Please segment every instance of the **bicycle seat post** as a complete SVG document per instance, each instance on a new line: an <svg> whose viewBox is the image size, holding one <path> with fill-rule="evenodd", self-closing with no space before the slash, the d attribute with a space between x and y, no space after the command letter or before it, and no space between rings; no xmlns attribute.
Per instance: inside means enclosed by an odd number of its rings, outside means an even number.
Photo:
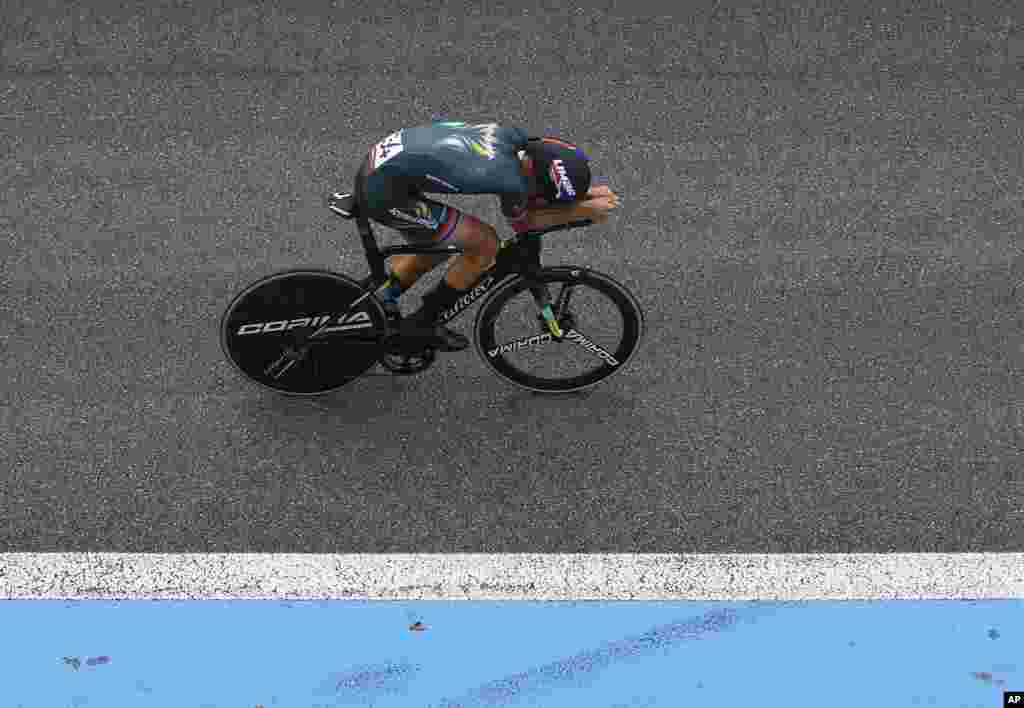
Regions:
<svg viewBox="0 0 1024 708"><path fill-rule="evenodd" d="M384 283L387 279L386 260L380 249L368 219L364 216L357 215L356 220L357 226L371 272L374 281Z"/></svg>

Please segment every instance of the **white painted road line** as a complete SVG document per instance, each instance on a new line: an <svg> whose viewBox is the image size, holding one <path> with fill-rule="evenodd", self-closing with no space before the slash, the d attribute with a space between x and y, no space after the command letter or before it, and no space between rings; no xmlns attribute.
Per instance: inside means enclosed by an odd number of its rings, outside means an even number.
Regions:
<svg viewBox="0 0 1024 708"><path fill-rule="evenodd" d="M344 554L212 554L17 553L0 555L0 599L353 599L382 600L695 600L699 601L804 600L977 599L1024 598L1024 553L940 554L596 554L574 555L522 554Z"/></svg>

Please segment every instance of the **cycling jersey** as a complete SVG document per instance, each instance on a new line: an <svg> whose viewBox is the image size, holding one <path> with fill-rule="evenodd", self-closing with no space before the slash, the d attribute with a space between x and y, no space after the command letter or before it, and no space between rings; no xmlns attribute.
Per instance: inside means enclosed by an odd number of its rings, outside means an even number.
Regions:
<svg viewBox="0 0 1024 708"><path fill-rule="evenodd" d="M387 214L402 219L414 227L441 229L446 223L452 231L458 214L455 210L440 203L418 198L421 193L458 194L494 194L499 196L503 214L517 234L527 230L527 209L545 206L546 202L537 193L535 179L521 174L520 156L528 141L528 133L522 129L491 124L469 124L462 122L446 121L401 130L390 134L371 148L361 169L362 191L370 214L388 219ZM387 224L400 228L393 219Z"/></svg>

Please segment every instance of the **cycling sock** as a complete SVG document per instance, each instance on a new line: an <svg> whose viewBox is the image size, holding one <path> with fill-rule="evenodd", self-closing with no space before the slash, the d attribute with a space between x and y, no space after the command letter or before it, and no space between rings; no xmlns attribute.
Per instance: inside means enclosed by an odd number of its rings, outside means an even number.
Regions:
<svg viewBox="0 0 1024 708"><path fill-rule="evenodd" d="M393 273L389 273L389 277L383 286L383 290L381 299L384 303L396 305L399 304L400 297L404 290L398 276Z"/></svg>
<svg viewBox="0 0 1024 708"><path fill-rule="evenodd" d="M434 289L424 295L422 306L413 317L426 322L436 322L442 312L450 307L463 295L464 291L456 290L445 279L440 281Z"/></svg>

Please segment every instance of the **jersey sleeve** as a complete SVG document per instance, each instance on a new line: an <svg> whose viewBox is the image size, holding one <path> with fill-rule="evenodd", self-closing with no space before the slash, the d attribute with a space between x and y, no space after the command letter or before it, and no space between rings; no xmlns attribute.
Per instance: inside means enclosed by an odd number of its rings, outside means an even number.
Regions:
<svg viewBox="0 0 1024 708"><path fill-rule="evenodd" d="M522 233L528 230L528 222L529 218L528 209L530 205L528 195L524 193L508 193L500 195L501 209L509 225L515 233Z"/></svg>
<svg viewBox="0 0 1024 708"><path fill-rule="evenodd" d="M500 194L501 210L509 225L516 234L529 231L529 209L536 208L535 201L528 192L529 183L519 176L517 171L516 178L521 188L513 192L508 192ZM529 139L529 131L520 127L510 129L513 146L517 151L516 160L518 164L518 151L524 149Z"/></svg>
<svg viewBox="0 0 1024 708"><path fill-rule="evenodd" d="M534 210L544 209L552 206L543 196L518 193L500 194L502 212L511 228L518 234L529 230L529 211Z"/></svg>

